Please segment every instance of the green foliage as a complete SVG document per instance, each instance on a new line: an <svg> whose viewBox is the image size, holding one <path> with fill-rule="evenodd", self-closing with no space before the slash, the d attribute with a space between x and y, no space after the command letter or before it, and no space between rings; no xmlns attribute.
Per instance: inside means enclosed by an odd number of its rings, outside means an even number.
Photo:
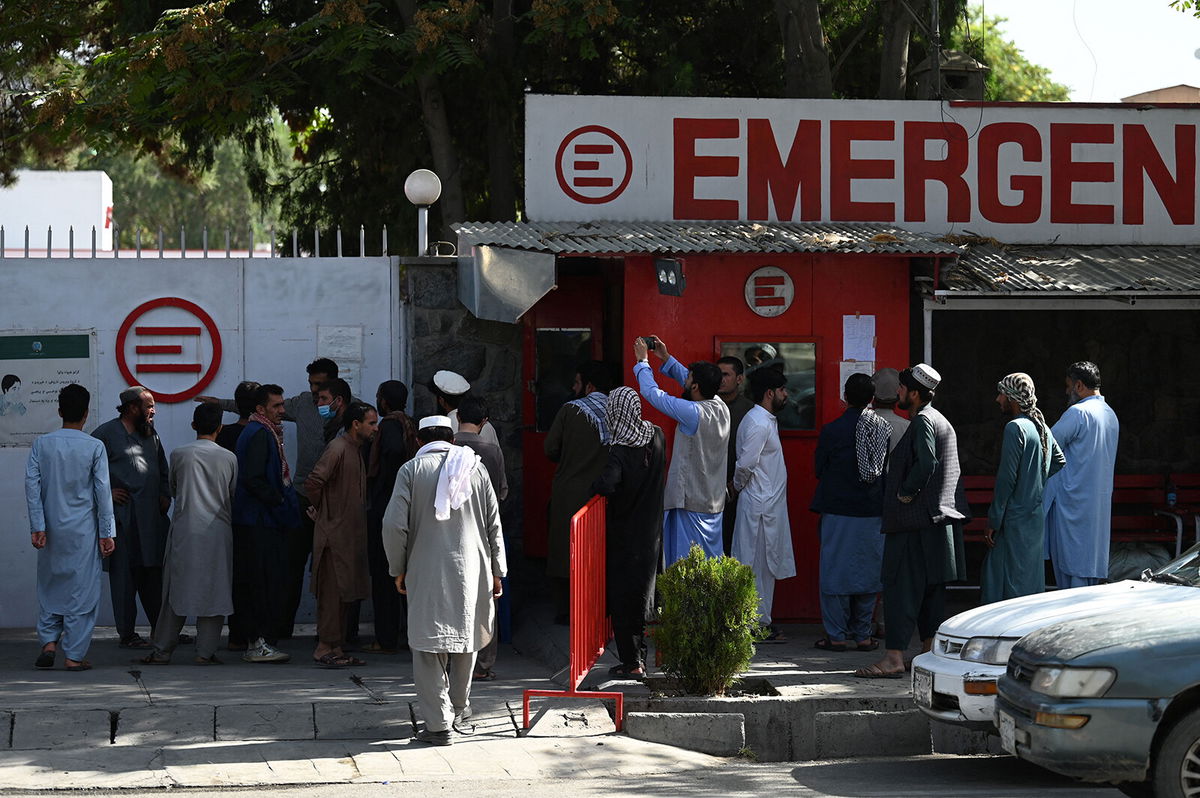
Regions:
<svg viewBox="0 0 1200 798"><path fill-rule="evenodd" d="M1200 3L1197 3L1196 0L1173 0L1168 4L1171 8L1184 13L1190 13L1197 17L1200 17Z"/></svg>
<svg viewBox="0 0 1200 798"><path fill-rule="evenodd" d="M964 51L990 68L985 81L985 101L1033 102L1069 101L1069 88L1053 80L1048 69L1029 62L1015 43L1005 38L1002 29L1005 18L984 16L982 7L974 6L969 9L966 20L961 19L948 38L947 47Z"/></svg>
<svg viewBox="0 0 1200 798"><path fill-rule="evenodd" d="M754 651L754 641L758 633L757 607L758 599L753 573L749 567L730 557L707 558L700 547L693 544L688 556L676 562L657 578L662 603L660 624L654 634L655 644L662 657L664 672L677 679L689 694L724 694L738 675L749 667Z"/></svg>

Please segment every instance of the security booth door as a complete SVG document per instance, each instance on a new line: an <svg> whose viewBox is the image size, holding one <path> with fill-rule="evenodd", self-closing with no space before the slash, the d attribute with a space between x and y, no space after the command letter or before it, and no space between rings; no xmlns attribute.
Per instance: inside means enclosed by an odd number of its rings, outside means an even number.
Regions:
<svg viewBox="0 0 1200 798"><path fill-rule="evenodd" d="M603 358L603 303L597 299L605 294L604 280L599 277L573 276L559 280L559 287L545 297L523 316L523 420L524 516L523 545L526 556L545 557L548 552L547 513L555 464L546 457L544 449L546 435L559 409L574 397L572 389L577 367L583 361Z"/></svg>

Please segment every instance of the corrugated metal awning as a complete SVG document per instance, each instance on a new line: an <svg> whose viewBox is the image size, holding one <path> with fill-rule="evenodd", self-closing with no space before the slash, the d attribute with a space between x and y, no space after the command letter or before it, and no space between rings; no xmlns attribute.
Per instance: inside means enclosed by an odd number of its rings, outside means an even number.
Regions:
<svg viewBox="0 0 1200 798"><path fill-rule="evenodd" d="M951 297L964 294L1001 296L1018 294L1028 296L1069 293L1083 296L1099 294L1200 294L1200 247L1147 245L1100 246L998 246L994 244L974 244L957 261L943 264L938 294Z"/></svg>
<svg viewBox="0 0 1200 798"><path fill-rule="evenodd" d="M963 251L961 247L937 239L930 235L917 233L882 224L854 223L701 222L576 221L572 222L465 222L453 226L459 236L461 253L473 246L497 246L567 255L608 255L631 254L848 252L855 253L924 255L957 255Z"/></svg>

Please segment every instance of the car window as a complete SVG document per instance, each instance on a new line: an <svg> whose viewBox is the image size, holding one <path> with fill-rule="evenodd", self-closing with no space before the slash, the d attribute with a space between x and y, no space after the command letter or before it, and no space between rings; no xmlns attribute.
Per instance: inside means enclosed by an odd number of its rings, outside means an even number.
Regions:
<svg viewBox="0 0 1200 798"><path fill-rule="evenodd" d="M1187 550L1181 556L1153 571L1149 578L1154 581L1161 581L1180 584L1185 584L1195 587L1200 587L1200 542Z"/></svg>

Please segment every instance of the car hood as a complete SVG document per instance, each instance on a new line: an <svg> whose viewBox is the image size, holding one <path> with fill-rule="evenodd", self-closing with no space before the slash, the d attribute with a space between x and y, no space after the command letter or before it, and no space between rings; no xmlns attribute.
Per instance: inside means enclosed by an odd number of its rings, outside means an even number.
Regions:
<svg viewBox="0 0 1200 798"><path fill-rule="evenodd" d="M1051 623L1141 608L1154 607L1200 599L1200 588L1162 583L1126 580L1117 583L1047 592L989 604L959 614L945 621L938 630L941 635L966 638L981 636L1019 638Z"/></svg>
<svg viewBox="0 0 1200 798"><path fill-rule="evenodd" d="M1024 656L1035 661L1053 661L1066 662L1098 650L1118 645L1129 647L1162 646L1170 641L1186 637L1200 644L1200 631L1194 623L1196 609L1200 608L1200 591L1193 589L1193 607L1178 604L1164 611L1148 613L1143 609L1133 609L1050 624L1027 635L1018 645Z"/></svg>

